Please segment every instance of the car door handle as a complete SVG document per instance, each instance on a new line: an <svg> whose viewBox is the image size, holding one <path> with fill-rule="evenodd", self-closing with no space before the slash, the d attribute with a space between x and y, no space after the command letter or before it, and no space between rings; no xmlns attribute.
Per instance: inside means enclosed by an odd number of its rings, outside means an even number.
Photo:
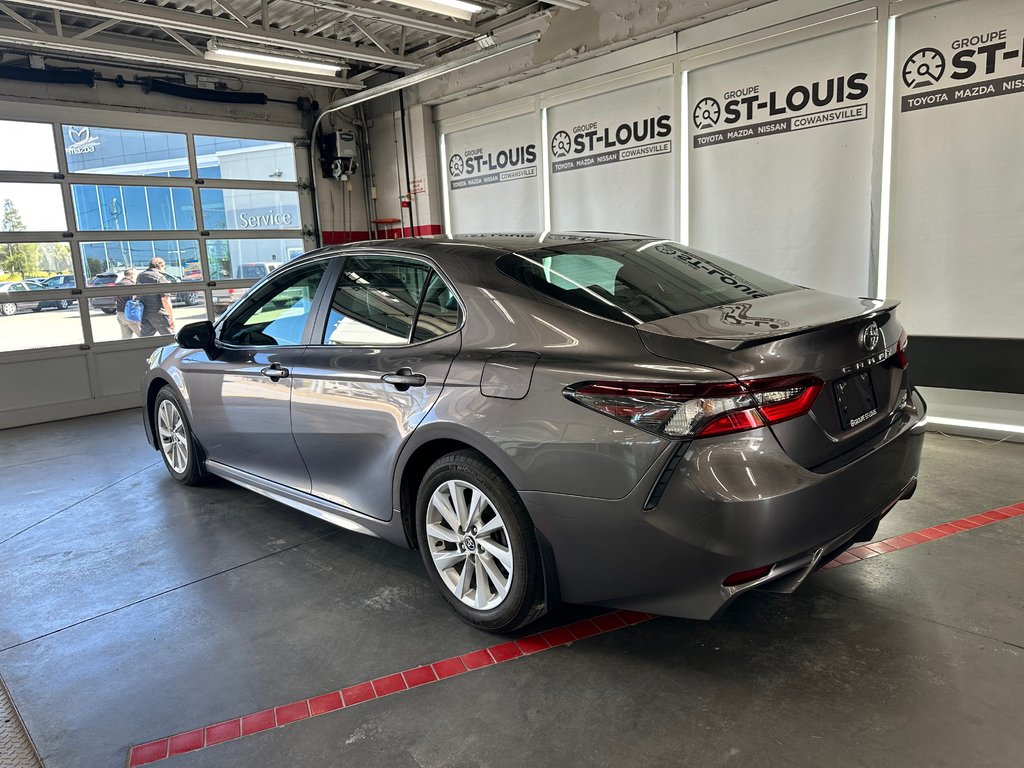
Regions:
<svg viewBox="0 0 1024 768"><path fill-rule="evenodd" d="M261 369L260 374L275 381L288 377L290 374L289 370L283 367L279 363L275 363L267 367Z"/></svg>
<svg viewBox="0 0 1024 768"><path fill-rule="evenodd" d="M402 368L394 373L386 374L381 377L381 381L394 386L397 391L405 391L412 387L418 387L426 385L426 378L424 375L415 373L409 368Z"/></svg>

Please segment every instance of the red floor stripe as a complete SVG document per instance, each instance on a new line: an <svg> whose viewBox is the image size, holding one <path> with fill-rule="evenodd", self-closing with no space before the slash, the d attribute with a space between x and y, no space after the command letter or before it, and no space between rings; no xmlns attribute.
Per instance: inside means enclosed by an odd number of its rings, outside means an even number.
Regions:
<svg viewBox="0 0 1024 768"><path fill-rule="evenodd" d="M354 685L346 688L132 747L129 752L128 767L134 768L164 760L172 756L194 751L308 718L317 716L469 672L647 621L656 617L642 612L620 610L525 637ZM859 546L845 552L825 565L822 570L850 564L1018 516L1024 516L1024 502L962 519Z"/></svg>

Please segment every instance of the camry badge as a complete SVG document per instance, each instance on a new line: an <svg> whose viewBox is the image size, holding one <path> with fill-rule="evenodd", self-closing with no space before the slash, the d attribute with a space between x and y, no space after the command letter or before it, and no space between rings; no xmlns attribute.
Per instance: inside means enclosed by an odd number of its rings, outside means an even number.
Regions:
<svg viewBox="0 0 1024 768"><path fill-rule="evenodd" d="M871 352L875 350L881 340L881 334L876 322L871 322L860 332L860 342L862 346L866 351Z"/></svg>

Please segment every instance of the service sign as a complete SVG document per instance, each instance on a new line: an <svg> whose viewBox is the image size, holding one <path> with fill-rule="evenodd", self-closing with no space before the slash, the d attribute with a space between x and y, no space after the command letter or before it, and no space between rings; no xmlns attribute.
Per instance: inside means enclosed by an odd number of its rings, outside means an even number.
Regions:
<svg viewBox="0 0 1024 768"><path fill-rule="evenodd" d="M1024 154L1024 4L1019 0L962 0L898 16L895 27L892 178L889 244L888 292L902 300L901 321L919 335L1024 338L1024 302L1020 302L1020 288L1024 283Z"/></svg>
<svg viewBox="0 0 1024 768"><path fill-rule="evenodd" d="M557 173L658 155L670 154L672 150L672 119L670 114L662 114L636 117L622 121L616 125L592 121L573 126L570 130L560 129L555 132L551 140L552 173Z"/></svg>
<svg viewBox="0 0 1024 768"><path fill-rule="evenodd" d="M551 186L552 228L558 230L591 230L633 232L661 237L674 237L678 219L675 190L678 167L676 104L672 77L658 78L548 108L548 152Z"/></svg>
<svg viewBox="0 0 1024 768"><path fill-rule="evenodd" d="M870 24L812 39L800 41L690 71L687 76L686 118L688 131L690 223L689 240L693 246L801 285L847 295L869 295L872 246L871 179L878 81L875 70L877 27Z"/></svg>
<svg viewBox="0 0 1024 768"><path fill-rule="evenodd" d="M445 133L443 162L448 192L449 220L452 231L458 233L497 230L534 230L542 227L541 208L543 197L540 187L540 146L536 115L529 114L462 130Z"/></svg>
<svg viewBox="0 0 1024 768"><path fill-rule="evenodd" d="M956 30L935 29L934 39L904 55L899 77L904 91L900 101L901 112L933 108L989 98L1024 94L1024 22L1019 13L1015 18L1008 14L993 19L1001 23L985 25L981 20L968 20Z"/></svg>
<svg viewBox="0 0 1024 768"><path fill-rule="evenodd" d="M694 149L718 144L834 125L868 118L871 89L868 72L862 71L848 71L814 80L805 77L802 81L773 88L761 82L738 82L714 92L697 96L691 111Z"/></svg>

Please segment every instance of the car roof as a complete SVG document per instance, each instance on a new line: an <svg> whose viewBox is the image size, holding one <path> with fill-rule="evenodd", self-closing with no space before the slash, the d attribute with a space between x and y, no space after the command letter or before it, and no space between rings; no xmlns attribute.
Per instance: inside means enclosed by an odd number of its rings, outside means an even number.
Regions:
<svg viewBox="0 0 1024 768"><path fill-rule="evenodd" d="M304 255L302 259L367 248L380 248L395 251L425 252L456 251L463 255L471 255L474 251L525 252L556 246L622 241L645 242L663 239L646 235L603 232L545 232L477 233L446 235L438 235L410 238L369 240L321 247Z"/></svg>

